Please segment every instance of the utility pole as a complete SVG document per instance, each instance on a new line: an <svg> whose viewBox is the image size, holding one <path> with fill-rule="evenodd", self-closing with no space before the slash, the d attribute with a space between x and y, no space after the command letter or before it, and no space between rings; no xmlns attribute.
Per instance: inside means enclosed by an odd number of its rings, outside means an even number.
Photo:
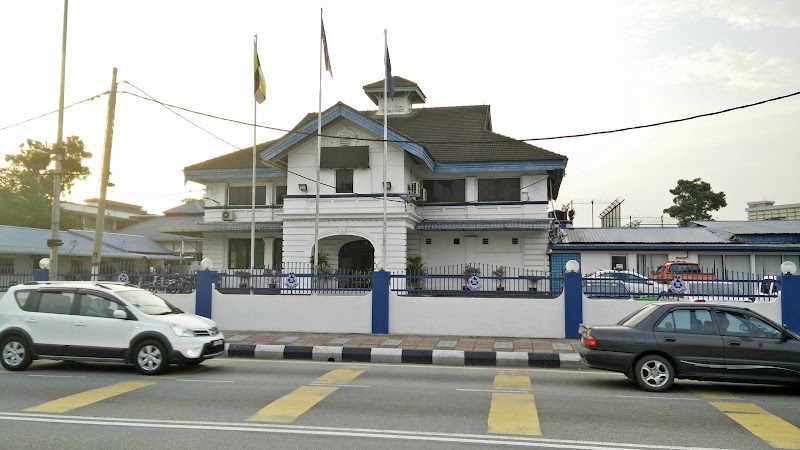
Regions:
<svg viewBox="0 0 800 450"><path fill-rule="evenodd" d="M91 272L93 281L98 280L99 271L102 257L102 244L104 228L106 200L106 194L110 169L110 161L115 113L115 108L117 88L117 68L114 67L112 73L112 81L107 110L107 119L105 132L104 149L101 171L101 177L100 194L97 212L95 230Z"/></svg>
<svg viewBox="0 0 800 450"><path fill-rule="evenodd" d="M62 166L61 162L63 155L63 126L64 104L65 70L66 55L67 33L68 0L64 0L64 5L62 39L62 57L60 79L60 88L57 139L55 153L55 167L51 221L51 239L47 240L47 245L50 249L50 263L49 280L58 280L58 249L63 243L60 239L59 229L60 215L60 202Z"/></svg>

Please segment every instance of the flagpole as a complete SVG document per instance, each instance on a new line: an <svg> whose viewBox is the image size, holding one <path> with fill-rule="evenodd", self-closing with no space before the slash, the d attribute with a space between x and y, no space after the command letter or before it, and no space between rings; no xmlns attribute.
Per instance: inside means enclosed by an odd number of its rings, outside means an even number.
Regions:
<svg viewBox="0 0 800 450"><path fill-rule="evenodd" d="M383 132L384 143L383 154L383 173L382 178L383 200L383 239L382 243L383 265L380 269L388 268L387 241L387 186L386 182L388 145L388 121L387 117L388 105L388 77L392 75L388 72L388 40L387 29L384 30L385 56L385 72L383 112L384 117Z"/></svg>
<svg viewBox="0 0 800 450"><path fill-rule="evenodd" d="M250 271L251 277L250 282L251 292L252 294L252 284L254 272L255 252L255 210L256 188L256 152L257 146L256 142L257 120L257 100L254 95L254 106L253 111L254 115L253 126L253 139L252 162L252 174L251 197L251 228L250 239L251 243L250 248ZM257 34L254 37L254 51L257 56Z"/></svg>
<svg viewBox="0 0 800 450"><path fill-rule="evenodd" d="M314 275L317 275L317 270L319 263L319 215L320 193L320 170L321 148L321 113L322 91L322 75L323 45L324 43L321 34L320 39L319 70L319 83L318 106L318 129L316 171L316 191L315 214L314 258L314 263L312 268ZM322 24L322 17L323 11L321 7L320 12L320 19Z"/></svg>

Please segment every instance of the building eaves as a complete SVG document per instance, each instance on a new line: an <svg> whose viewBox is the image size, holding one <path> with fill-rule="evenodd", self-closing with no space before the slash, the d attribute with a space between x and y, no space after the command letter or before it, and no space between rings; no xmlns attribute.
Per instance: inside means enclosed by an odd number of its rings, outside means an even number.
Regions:
<svg viewBox="0 0 800 450"><path fill-rule="evenodd" d="M250 231L251 227L251 223L241 222L195 222L197 223L182 225L165 227L159 230L164 233L171 233L175 234L190 233L221 232L239 232ZM279 231L283 229L283 222L257 222L255 225L255 231Z"/></svg>
<svg viewBox="0 0 800 450"><path fill-rule="evenodd" d="M549 230L551 225L552 219L521 219L517 220L424 220L416 225L416 230L421 231L502 231L527 230Z"/></svg>

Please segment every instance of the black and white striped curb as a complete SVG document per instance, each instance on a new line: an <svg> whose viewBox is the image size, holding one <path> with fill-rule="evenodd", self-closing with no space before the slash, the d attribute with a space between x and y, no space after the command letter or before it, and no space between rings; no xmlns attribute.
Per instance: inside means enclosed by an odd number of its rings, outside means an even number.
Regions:
<svg viewBox="0 0 800 450"><path fill-rule="evenodd" d="M402 363L462 366L528 367L537 368L562 368L566 369L585 368L577 353L571 352L567 353L509 352L407 349L391 348L368 348L333 346L301 346L246 344L225 344L227 357L278 360L297 360L374 363Z"/></svg>

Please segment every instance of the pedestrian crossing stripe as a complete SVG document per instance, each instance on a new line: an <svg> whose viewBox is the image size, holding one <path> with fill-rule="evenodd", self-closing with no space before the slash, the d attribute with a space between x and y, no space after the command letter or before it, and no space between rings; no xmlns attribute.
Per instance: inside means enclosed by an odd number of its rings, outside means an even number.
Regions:
<svg viewBox="0 0 800 450"><path fill-rule="evenodd" d="M156 381L129 381L118 383L108 386L83 392L38 405L24 410L26 412L57 413L63 413L123 394L138 389L156 384Z"/></svg>
<svg viewBox="0 0 800 450"><path fill-rule="evenodd" d="M531 382L529 376L504 371L494 377L494 390L513 390L526 391L521 393L493 392L488 420L488 434L503 434L537 436L541 435L541 428L534 397L531 391Z"/></svg>
<svg viewBox="0 0 800 450"><path fill-rule="evenodd" d="M741 402L708 402L713 406L738 423L759 438L765 441L775 448L784 449L800 449L800 429L753 403Z"/></svg>
<svg viewBox="0 0 800 450"><path fill-rule="evenodd" d="M332 385L343 385L353 380L365 371L354 367L334 370L325 374L314 381L308 386L303 386L264 407L246 420L252 422L287 423L292 423L303 414L340 388Z"/></svg>

